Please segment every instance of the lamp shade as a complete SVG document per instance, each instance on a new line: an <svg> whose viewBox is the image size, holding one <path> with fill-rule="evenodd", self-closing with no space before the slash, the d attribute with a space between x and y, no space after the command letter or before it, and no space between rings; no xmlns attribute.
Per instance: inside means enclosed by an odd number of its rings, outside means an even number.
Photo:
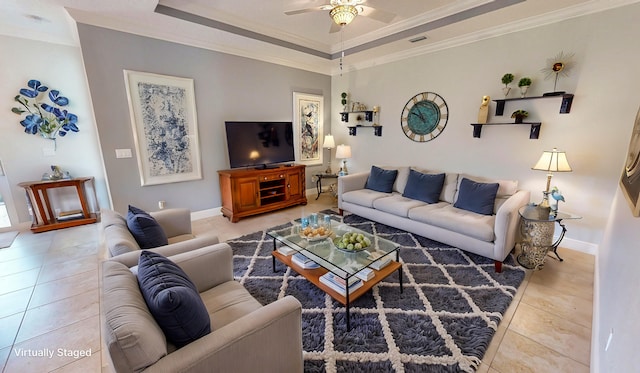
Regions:
<svg viewBox="0 0 640 373"><path fill-rule="evenodd" d="M554 147L552 151L544 151L542 155L536 164L531 169L536 170L551 172L571 172L572 170L568 162L565 151L559 151Z"/></svg>
<svg viewBox="0 0 640 373"><path fill-rule="evenodd" d="M337 146L336 151L336 158L339 159L344 159L351 158L351 146L342 144Z"/></svg>
<svg viewBox="0 0 640 373"><path fill-rule="evenodd" d="M327 148L332 149L330 148L335 148L335 144L334 137L330 134L324 136L323 148Z"/></svg>

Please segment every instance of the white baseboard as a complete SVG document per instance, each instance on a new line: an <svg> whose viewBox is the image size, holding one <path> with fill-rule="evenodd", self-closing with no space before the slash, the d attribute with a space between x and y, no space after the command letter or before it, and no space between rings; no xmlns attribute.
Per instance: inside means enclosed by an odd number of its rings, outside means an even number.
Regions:
<svg viewBox="0 0 640 373"><path fill-rule="evenodd" d="M560 244L560 247L570 249L584 253L592 255L596 255L598 249L598 245L591 243L583 241L573 239L565 237ZM558 237L554 237L554 243L557 238Z"/></svg>
<svg viewBox="0 0 640 373"><path fill-rule="evenodd" d="M218 216L222 215L221 211L221 207L215 207L215 208L204 210L196 211L191 213L191 219L192 221L211 217Z"/></svg>

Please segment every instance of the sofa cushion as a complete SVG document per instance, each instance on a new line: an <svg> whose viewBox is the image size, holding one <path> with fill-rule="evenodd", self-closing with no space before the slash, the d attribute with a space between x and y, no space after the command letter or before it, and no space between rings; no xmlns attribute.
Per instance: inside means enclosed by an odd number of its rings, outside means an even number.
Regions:
<svg viewBox="0 0 640 373"><path fill-rule="evenodd" d="M138 266L138 282L144 298L150 311L168 339L178 347L183 346L211 332L210 320L207 310L195 286L183 270L169 259L159 254L144 250L141 254Z"/></svg>
<svg viewBox="0 0 640 373"><path fill-rule="evenodd" d="M495 221L495 215L484 215L466 210L456 208L441 201L439 208L435 208L436 205L427 205L412 209L409 213L409 217L413 220L425 223L455 232L487 242L493 242L495 239L494 227Z"/></svg>
<svg viewBox="0 0 640 373"><path fill-rule="evenodd" d="M217 330L234 321L262 307L262 305L254 298L250 294L244 286L236 281L227 281L200 294L211 317L212 329Z"/></svg>
<svg viewBox="0 0 640 373"><path fill-rule="evenodd" d="M163 229L153 217L143 210L130 205L129 205L127 217L127 225L129 230L142 250L156 247L163 246L168 244L168 239Z"/></svg>
<svg viewBox="0 0 640 373"><path fill-rule="evenodd" d="M391 193L393 190L393 186L395 181L398 174L398 170L385 170L376 166L372 166L371 169L370 174L364 187L368 189L385 193Z"/></svg>
<svg viewBox="0 0 640 373"><path fill-rule="evenodd" d="M384 193L368 189L361 189L348 192L342 194L342 201L355 204L366 207L373 208L374 204L374 201L380 198L388 197L390 195L388 193Z"/></svg>
<svg viewBox="0 0 640 373"><path fill-rule="evenodd" d="M410 209L421 206L425 204L424 202L414 199L407 198L397 193L393 193L392 195L377 199L373 201L373 207L377 210L383 211L394 215L403 217L407 217Z"/></svg>
<svg viewBox="0 0 640 373"><path fill-rule="evenodd" d="M105 343L113 362L116 371L139 371L153 364L168 353L164 334L151 314L140 291L136 277L126 266L120 263L106 260L102 265L101 308L103 312L104 332Z"/></svg>
<svg viewBox="0 0 640 373"><path fill-rule="evenodd" d="M445 173L437 174L427 174L416 171L412 169L409 174L408 180L406 186L402 195L405 197L422 201L428 203L437 203L439 200L445 178Z"/></svg>
<svg viewBox="0 0 640 373"><path fill-rule="evenodd" d="M499 185L498 183L480 183L464 178L462 179L458 193L458 198L454 204L454 207L474 212L485 215L492 215L494 210L494 205Z"/></svg>

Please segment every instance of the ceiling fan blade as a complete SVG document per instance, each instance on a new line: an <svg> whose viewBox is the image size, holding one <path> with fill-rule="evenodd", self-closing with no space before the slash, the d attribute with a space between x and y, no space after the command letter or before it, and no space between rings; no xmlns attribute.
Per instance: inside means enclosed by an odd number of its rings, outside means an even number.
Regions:
<svg viewBox="0 0 640 373"><path fill-rule="evenodd" d="M396 14L382 10L367 6L361 5L357 7L362 8L362 10L359 14L381 22L386 23L390 23L396 16Z"/></svg>
<svg viewBox="0 0 640 373"><path fill-rule="evenodd" d="M336 24L332 19L330 28L329 33L335 33L340 31L342 26Z"/></svg>
<svg viewBox="0 0 640 373"><path fill-rule="evenodd" d="M319 6L315 7L303 9L288 11L285 12L286 15L294 15L312 12L316 11L320 11L324 10L324 6Z"/></svg>

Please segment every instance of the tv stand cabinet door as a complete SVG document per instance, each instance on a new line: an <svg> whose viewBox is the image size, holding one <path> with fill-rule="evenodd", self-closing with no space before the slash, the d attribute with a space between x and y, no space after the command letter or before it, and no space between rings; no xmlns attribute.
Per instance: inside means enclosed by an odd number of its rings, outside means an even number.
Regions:
<svg viewBox="0 0 640 373"><path fill-rule="evenodd" d="M234 207L234 212L239 212L251 210L258 208L260 206L259 201L259 181L254 177L249 177L247 178L238 178L234 180L235 187L232 188L234 196L233 198L235 206Z"/></svg>
<svg viewBox="0 0 640 373"><path fill-rule="evenodd" d="M300 199L304 194L304 185L305 179L304 172L304 168L299 168L288 173L287 178L287 191L288 195L287 199Z"/></svg>

